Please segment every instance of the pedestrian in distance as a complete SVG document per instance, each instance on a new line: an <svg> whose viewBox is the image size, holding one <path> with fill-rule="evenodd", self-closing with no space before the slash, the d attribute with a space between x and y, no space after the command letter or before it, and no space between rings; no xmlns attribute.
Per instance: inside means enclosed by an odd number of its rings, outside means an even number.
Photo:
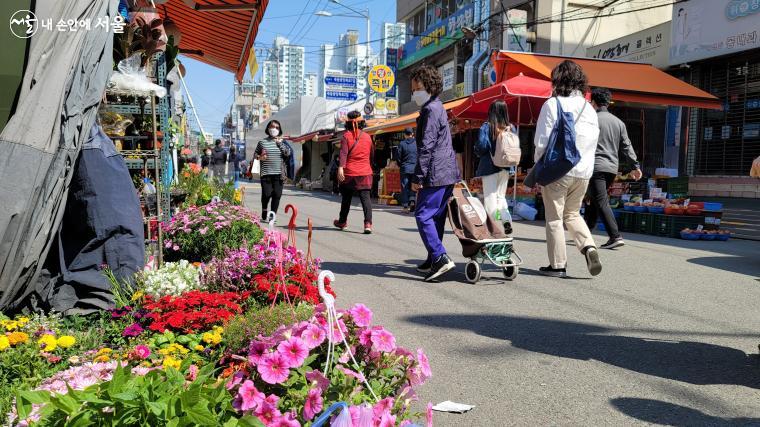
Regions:
<svg viewBox="0 0 760 427"><path fill-rule="evenodd" d="M229 150L228 163L227 169L232 171L232 179L235 190L239 187L240 167L240 159L236 149L235 145L231 145Z"/></svg>
<svg viewBox="0 0 760 427"><path fill-rule="evenodd" d="M213 176L218 180L223 182L225 177L225 167L227 159L227 153L222 145L222 139L216 139L214 148L211 155L211 169L213 172Z"/></svg>
<svg viewBox="0 0 760 427"><path fill-rule="evenodd" d="M556 66L552 72L553 97L548 99L543 105L536 125L535 146L535 163L543 161L542 157L546 151L551 138L562 139L565 144L570 132L574 132L575 144L581 159L564 176L542 187L542 196L545 207L547 248L550 265L539 269L541 274L556 277L566 277L567 252L564 226L571 235L576 246L585 257L589 271L594 277L603 270L597 249L589 229L580 214L580 209L590 179L593 173L599 128L597 114L584 97L587 87L587 78L581 67L573 61L565 60ZM554 126L560 121L569 125L568 116L572 116L573 129L564 130L564 134L559 136L560 128Z"/></svg>
<svg viewBox="0 0 760 427"><path fill-rule="evenodd" d="M439 98L443 84L441 75L435 67L424 65L412 71L410 76L411 82L412 100L421 108L416 127L417 159L411 190L417 193L415 216L418 229L427 252L427 258L416 270L426 274L425 281L433 281L455 267L454 263L447 254L442 242L447 214L447 204L453 192L454 184L460 180L447 114Z"/></svg>
<svg viewBox="0 0 760 427"><path fill-rule="evenodd" d="M503 224L505 234L512 234L512 219L508 207L506 196L510 174L515 169L511 167L498 167L494 165L493 156L495 152L497 139L502 132L513 132L508 117L508 112L506 103L502 101L495 101L489 106L488 119L480 128L479 137L474 147L474 153L479 159L476 176L481 177L483 185L484 205L487 213L495 222Z"/></svg>
<svg viewBox="0 0 760 427"><path fill-rule="evenodd" d="M609 203L608 190L619 172L620 164L620 155L622 155L626 165L633 165L632 178L638 181L643 175L638 162L624 123L608 111L611 99L611 92L605 88L596 88L592 91L591 102L597 113L600 132L596 151L593 174L590 180L587 193L589 201L585 211L585 219L590 231L594 229L600 216L610 240L600 246L605 249L613 249L625 245L624 241L619 231L615 217Z"/></svg>
<svg viewBox="0 0 760 427"><path fill-rule="evenodd" d="M290 147L281 137L283 132L280 122L276 120L270 120L267 124L265 130L267 138L259 141L256 147L255 152L256 159L260 160L260 178L262 189L261 204L262 202L262 219L266 221L270 211L276 214L278 209L284 186L285 160L293 154Z"/></svg>
<svg viewBox="0 0 760 427"><path fill-rule="evenodd" d="M346 129L341 140L337 178L340 193L342 198L339 216L333 223L335 227L345 231L348 225L347 221L353 196L358 194L363 209L364 221L364 234L372 234L372 218L371 191L373 183L373 171L371 161L374 150L374 145L370 135L363 131L364 124L359 111L353 111L347 114Z"/></svg>
<svg viewBox="0 0 760 427"><path fill-rule="evenodd" d="M401 204L405 211L414 211L411 206L417 202L413 199L414 193L411 189L412 183L414 179L414 174L417 161L417 145L414 136L414 129L408 126L404 132L405 139L398 145L398 157L397 162L400 170L401 188Z"/></svg>
<svg viewBox="0 0 760 427"><path fill-rule="evenodd" d="M201 167L204 169L210 169L211 164L212 160L212 150L208 147L204 150L204 154L201 157Z"/></svg>

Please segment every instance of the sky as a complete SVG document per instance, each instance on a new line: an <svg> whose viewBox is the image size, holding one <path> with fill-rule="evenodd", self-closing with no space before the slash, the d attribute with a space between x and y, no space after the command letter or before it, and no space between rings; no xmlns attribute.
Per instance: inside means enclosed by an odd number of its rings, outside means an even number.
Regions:
<svg viewBox="0 0 760 427"><path fill-rule="evenodd" d="M260 48L271 47L273 39L278 35L286 36L291 43L304 46L306 53L306 71L317 71L319 63L318 51L321 45L327 43L337 44L339 35L350 29L359 30L359 42L366 42L366 22L364 18L341 17L337 16L327 17L314 16L314 12L325 11L335 14L356 15L349 10L328 0L270 0L255 41L255 47ZM233 74L186 57L180 57L187 69L186 82L204 130L219 136L221 122L229 110L233 97ZM382 22L395 22L396 0L341 0L344 4L361 11L369 9L371 28L371 40L380 39ZM377 42L372 44L372 51L376 53L381 45ZM247 71L245 79L251 79ZM259 58L260 69L263 58Z"/></svg>

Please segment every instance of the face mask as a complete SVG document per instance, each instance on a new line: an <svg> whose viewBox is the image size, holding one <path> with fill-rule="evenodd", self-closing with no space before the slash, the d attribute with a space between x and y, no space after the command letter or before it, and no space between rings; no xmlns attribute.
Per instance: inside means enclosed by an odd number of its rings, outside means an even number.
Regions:
<svg viewBox="0 0 760 427"><path fill-rule="evenodd" d="M211 151L206 151L206 155L211 155Z"/></svg>
<svg viewBox="0 0 760 427"><path fill-rule="evenodd" d="M412 95L412 99L417 105L421 107L423 105L431 98L431 96L427 91L423 90L417 90L419 91L414 91Z"/></svg>
<svg viewBox="0 0 760 427"><path fill-rule="evenodd" d="M269 132L272 137L276 137L279 136L280 132L280 130L276 128L271 128L270 127Z"/></svg>

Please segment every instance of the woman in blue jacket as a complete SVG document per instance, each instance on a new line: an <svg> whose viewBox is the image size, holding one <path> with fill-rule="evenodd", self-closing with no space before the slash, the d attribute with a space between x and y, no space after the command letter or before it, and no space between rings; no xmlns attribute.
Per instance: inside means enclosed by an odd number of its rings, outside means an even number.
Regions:
<svg viewBox="0 0 760 427"><path fill-rule="evenodd" d="M481 177L483 185L484 203L486 211L493 221L503 223L505 234L512 234L512 219L508 209L506 197L510 174L513 168L495 166L492 160L495 151L496 141L500 133L512 131L508 118L508 112L506 103L502 101L495 101L489 106L488 119L481 127L478 140L474 147L474 154L479 157L479 161L476 176Z"/></svg>

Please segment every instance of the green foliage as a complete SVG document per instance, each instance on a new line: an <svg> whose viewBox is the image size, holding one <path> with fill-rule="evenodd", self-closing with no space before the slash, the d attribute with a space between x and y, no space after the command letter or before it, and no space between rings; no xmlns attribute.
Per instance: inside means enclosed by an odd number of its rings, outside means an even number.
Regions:
<svg viewBox="0 0 760 427"><path fill-rule="evenodd" d="M263 305L253 307L244 313L233 317L225 327L225 345L231 352L238 352L246 349L252 338L261 335L267 336L273 334L283 323L288 324L309 320L314 314L314 307L307 304L300 304L293 308L290 304L281 303L275 306Z"/></svg>
<svg viewBox="0 0 760 427"><path fill-rule="evenodd" d="M176 187L186 192L185 206L204 206L210 203L214 197L218 197L222 201L234 204L241 204L236 196L233 182L225 183L219 180L210 178L207 174L205 170L201 170L199 166L194 164L187 164L179 176L179 183Z"/></svg>
<svg viewBox="0 0 760 427"><path fill-rule="evenodd" d="M172 368L165 370L153 370L143 376L132 373L129 367L117 367L111 380L91 386L81 391L70 390L65 395L54 395L45 391L26 391L17 394L17 410L21 419L32 413L32 404L41 404L40 425L49 426L106 426L121 425L144 426L263 426L260 421L250 416L239 416L232 406L232 397L221 382L215 380L213 366L209 365L200 370L193 381L188 382L180 372Z"/></svg>

